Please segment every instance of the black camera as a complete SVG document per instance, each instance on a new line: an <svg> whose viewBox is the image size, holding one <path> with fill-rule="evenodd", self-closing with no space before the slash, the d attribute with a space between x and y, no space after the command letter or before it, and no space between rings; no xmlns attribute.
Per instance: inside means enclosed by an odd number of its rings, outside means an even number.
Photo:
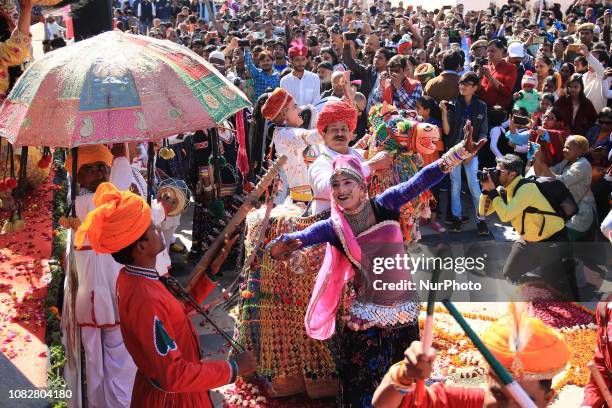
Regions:
<svg viewBox="0 0 612 408"><path fill-rule="evenodd" d="M473 70L474 72L478 72L479 69L484 66L487 65L487 59L485 58L478 58L474 60Z"/></svg>
<svg viewBox="0 0 612 408"><path fill-rule="evenodd" d="M445 105L446 105L448 111L454 111L456 106L455 107L455 102L450 101L446 101Z"/></svg>
<svg viewBox="0 0 612 408"><path fill-rule="evenodd" d="M487 181L489 176L490 176L492 180L496 186L499 185L499 177L501 172L499 169L495 168L484 168L481 170L477 171L477 179L481 182Z"/></svg>

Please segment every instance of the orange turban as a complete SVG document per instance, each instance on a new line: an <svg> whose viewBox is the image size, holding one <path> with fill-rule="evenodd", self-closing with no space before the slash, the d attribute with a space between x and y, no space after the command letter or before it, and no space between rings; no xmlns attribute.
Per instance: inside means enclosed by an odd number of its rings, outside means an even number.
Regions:
<svg viewBox="0 0 612 408"><path fill-rule="evenodd" d="M82 247L87 237L93 250L99 253L115 253L127 247L139 239L149 227L151 222L151 210L146 201L139 196L128 191L119 191L113 184L106 182L99 185L94 196L94 204L96 208L89 213L75 235L75 242L77 247Z"/></svg>
<svg viewBox="0 0 612 408"><path fill-rule="evenodd" d="M110 150L104 145L89 145L78 147L77 166L78 164L77 174L79 169L85 165L100 162L105 163L109 168L112 164L113 156ZM72 155L69 155L65 163L65 167L69 174L72 175Z"/></svg>
<svg viewBox="0 0 612 408"><path fill-rule="evenodd" d="M274 120L281 112L284 108L288 106L293 101L293 97L283 88L276 88L269 96L262 108L262 113L263 117L269 120Z"/></svg>
<svg viewBox="0 0 612 408"><path fill-rule="evenodd" d="M357 125L357 111L351 103L347 101L333 101L325 104L325 105L319 114L317 120L317 128L320 134L323 134L324 130L332 123L337 122L345 122L348 126L351 133L354 132Z"/></svg>
<svg viewBox="0 0 612 408"><path fill-rule="evenodd" d="M515 346L510 345L515 343L515 318L510 315L502 317L491 325L482 336L482 340L503 366L510 370L516 377L536 380L551 379L558 373L564 369L570 357L570 350L562 335L555 329L545 325L540 319L528 316L524 313L519 324L518 335L518 353Z"/></svg>

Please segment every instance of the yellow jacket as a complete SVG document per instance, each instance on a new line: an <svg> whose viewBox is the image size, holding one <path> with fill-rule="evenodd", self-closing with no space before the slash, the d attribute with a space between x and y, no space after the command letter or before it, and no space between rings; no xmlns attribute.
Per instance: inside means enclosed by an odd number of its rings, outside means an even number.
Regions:
<svg viewBox="0 0 612 408"><path fill-rule="evenodd" d="M9 80L8 67L19 65L30 55L30 47L31 39L30 35L22 33L16 28L9 39L2 43L0 43L0 104L6 98L9 86Z"/></svg>
<svg viewBox="0 0 612 408"><path fill-rule="evenodd" d="M485 215L490 215L496 212L502 222L510 222L515 230L520 233L522 226L523 211L528 207L533 207L543 211L554 212L553 208L542 194L534 183L526 183L517 190L516 196L514 196L514 191L519 180L524 177L518 175L505 189L507 196L507 205L499 195L493 198ZM532 213L525 214L524 232L521 236L526 242L537 242L548 238L564 228L565 222L562 218L557 216ZM479 207L479 214L484 214L487 195L483 194L480 198ZM544 227L541 236L539 233L545 219Z"/></svg>

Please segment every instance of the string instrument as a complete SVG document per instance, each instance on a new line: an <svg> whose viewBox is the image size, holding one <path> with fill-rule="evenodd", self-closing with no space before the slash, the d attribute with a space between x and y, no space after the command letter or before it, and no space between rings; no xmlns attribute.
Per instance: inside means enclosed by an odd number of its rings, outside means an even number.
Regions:
<svg viewBox="0 0 612 408"><path fill-rule="evenodd" d="M237 226L243 222L247 215L259 199L277 176L287 160L286 155L280 155L249 194L232 219L227 224L223 230L212 243L193 270L187 281L185 288L188 292L191 291L204 272L209 268L212 262L224 244L225 235L232 236Z"/></svg>

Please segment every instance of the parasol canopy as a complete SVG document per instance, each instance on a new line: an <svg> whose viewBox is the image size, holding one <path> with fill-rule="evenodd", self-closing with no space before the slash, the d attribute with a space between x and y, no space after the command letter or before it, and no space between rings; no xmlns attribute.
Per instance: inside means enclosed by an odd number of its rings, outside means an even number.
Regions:
<svg viewBox="0 0 612 408"><path fill-rule="evenodd" d="M180 133L213 127L249 104L248 98L205 60L187 48L169 41L115 31L111 31L51 52L32 64L20 78L0 109L0 136L5 137L16 146L74 147L91 144L157 140Z"/></svg>

